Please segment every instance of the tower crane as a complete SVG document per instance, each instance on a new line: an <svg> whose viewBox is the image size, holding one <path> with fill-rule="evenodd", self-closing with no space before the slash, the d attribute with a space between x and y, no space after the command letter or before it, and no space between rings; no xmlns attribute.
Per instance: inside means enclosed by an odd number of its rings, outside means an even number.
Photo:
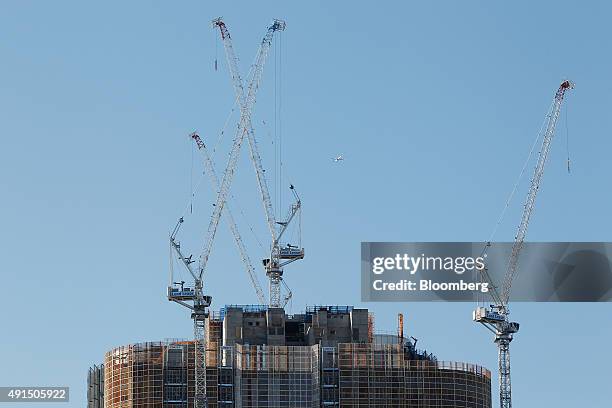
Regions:
<svg viewBox="0 0 612 408"><path fill-rule="evenodd" d="M266 300L262 289L256 275L255 269L252 264L245 246L235 222L231 211L228 204L226 205L225 212L227 219L227 221L234 239L250 280L255 291L260 304L265 304ZM219 181L214 168L214 164L205 144L198 133L194 132L190 136L195 142L197 147L202 153L204 161L205 171L209 176L214 192L218 191L219 187Z"/></svg>
<svg viewBox="0 0 612 408"><path fill-rule="evenodd" d="M301 202L292 184L289 189L294 193L295 202L291 205L288 215L281 221L276 220L259 151L249 115L245 122L247 139L250 153L250 157L255 169L259 189L265 213L266 222L271 235L271 241L270 256L262 261L269 280L269 299L271 307L284 307L292 295L282 277L283 273L283 267L288 264L304 257L304 249L287 244L284 248L281 244L280 239L287 229L290 223L301 210ZM238 68L237 59L234 52L230 34L222 18L213 19L213 25L219 29L224 46L230 74L237 99L241 106L241 111L248 102L248 96L244 97L244 88ZM284 30L286 26L285 22L281 20L274 20L273 26L278 30ZM281 284L288 290L286 296L281 300Z"/></svg>
<svg viewBox="0 0 612 408"><path fill-rule="evenodd" d="M509 347L514 335L519 329L519 323L509 321L509 301L512 283L517 274L519 257L523 247L529 223L535 204L535 199L541 183L545 165L550 149L556 126L560 113L562 104L566 91L575 87L571 81L564 80L556 91L551 107L546 119L546 124L541 148L528 193L521 219L509 258L500 293L492 282L488 282L493 289L492 294L493 303L490 308L478 307L473 313L473 320L482 324L494 334L494 340L498 348L499 387L500 403L501 408L512 408L511 391L510 362L510 354ZM485 278L490 281L489 273L485 273Z"/></svg>
<svg viewBox="0 0 612 408"><path fill-rule="evenodd" d="M273 34L280 29L285 29L275 21L268 29L260 45L247 93L240 107L240 118L229 156L228 162L221 181L214 208L206 234L203 249L199 258L198 269L194 270L192 256L187 257L182 253L180 244L177 240L177 235L184 220L180 218L170 235L170 245L195 281L193 288L184 287L183 283L172 282L172 276L167 293L168 299L177 303L191 310L191 316L194 322L195 378L194 408L208 408L208 402L206 391L206 354L205 325L212 297L203 293L203 277L222 212L224 208L233 178L241 147L250 117L261 78L265 61L272 43Z"/></svg>

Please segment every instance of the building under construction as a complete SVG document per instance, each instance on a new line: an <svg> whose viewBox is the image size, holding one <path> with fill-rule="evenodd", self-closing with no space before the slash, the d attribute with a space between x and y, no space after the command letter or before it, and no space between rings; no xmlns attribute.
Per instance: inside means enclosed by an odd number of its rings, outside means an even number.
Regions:
<svg viewBox="0 0 612 408"><path fill-rule="evenodd" d="M275 35L281 35L287 24L276 18L268 27L258 49L254 62L243 81L228 28L221 17L211 23L220 33L240 115L224 171L219 178L205 139L195 132L190 135L202 157L205 170L216 197L201 253L194 259L187 251L189 245L180 245L179 232L186 219L181 215L170 235L171 257L167 299L188 309L194 325L194 341L172 341L133 344L116 348L106 353L103 363L90 369L88 375L88 406L112 408L319 407L450 407L490 408L491 404L491 380L489 371L477 365L439 362L432 354L417 350L416 341L404 338L402 328L394 335L375 334L372 315L367 310L348 306L319 306L307 308L302 314L286 314L284 307L293 295L284 280L284 267L305 257L300 234L301 199L293 184L288 185L293 199L286 216L279 219L280 210L274 210L252 124L252 112L262 77L264 65ZM270 237L270 247L262 263L269 282L269 295L266 299L230 210L226 205L244 139L255 170ZM226 220L259 302L267 306L226 306L216 313L210 310L212 298L206 291L203 279L222 214ZM181 265L193 280L193 286L174 280L174 263ZM297 230L289 243L289 227Z"/></svg>
<svg viewBox="0 0 612 408"><path fill-rule="evenodd" d="M452 407L487 408L491 406L491 378L488 369L472 364L439 361L431 354L416 349L415 341L404 338L400 330L397 335L375 334L372 315L367 310L344 306L326 306L310 307L302 314L287 315L283 309L258 306L227 306L218 312L209 314L206 324L206 391L208 407ZM169 340L162 342L139 343L116 348L106 353L103 364L90 368L88 375L88 408L191 408L194 400L194 341Z"/></svg>

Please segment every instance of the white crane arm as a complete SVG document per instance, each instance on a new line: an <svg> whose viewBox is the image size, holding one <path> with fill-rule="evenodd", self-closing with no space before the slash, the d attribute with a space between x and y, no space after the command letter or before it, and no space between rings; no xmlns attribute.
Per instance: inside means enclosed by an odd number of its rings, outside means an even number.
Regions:
<svg viewBox="0 0 612 408"><path fill-rule="evenodd" d="M228 223L238 249L241 258L245 266L247 272L260 304L266 304L265 296L256 275L255 269L253 266L231 212L231 211L228 205L225 209ZM198 148L202 153L206 173L208 173L214 191L218 191L219 185L219 181L214 168L214 164L203 141L197 133L192 133L191 137L195 142Z"/></svg>
<svg viewBox="0 0 612 408"><path fill-rule="evenodd" d="M229 156L228 163L223 175L220 185L213 213L207 231L205 239L204 247L200 256L200 269L199 276L202 277L210 254L222 212L224 206L228 195L235 171L241 146L250 121L250 114L255 102L256 93L258 89L267 55L270 48L273 35L280 28L276 23L269 27L267 33L261 43L257 56L252 78L244 102L241 106L240 119L237 130ZM220 28L221 34L225 44L231 42L227 28L221 19L215 19L212 24ZM233 55L233 48L225 46L226 54L230 68L235 62L235 55ZM233 58L233 62L229 61Z"/></svg>
<svg viewBox="0 0 612 408"><path fill-rule="evenodd" d="M563 100L566 90L573 88L573 84L569 81L565 79L561 84L555 94L552 106L547 118L547 123L544 134L542 145L529 190L523 212L520 224L518 228L502 287L502 300L504 307L508 303L512 284L517 272L517 267L520 253L523 247L530 219L535 205L535 201L541 182L547 158L550 151L551 144L555 131Z"/></svg>
<svg viewBox="0 0 612 408"><path fill-rule="evenodd" d="M255 168L256 172L257 180L265 212L267 224L272 237L273 242L277 240L276 236L277 236L275 220L270 193L267 184L260 154L258 149L257 144L252 127L250 127L247 136L251 160Z"/></svg>
<svg viewBox="0 0 612 408"><path fill-rule="evenodd" d="M274 213L271 198L266 180L261 158L255 137L250 115L246 124L247 137L249 145L250 157L255 169L260 193L264 208L267 224L271 234L273 243L276 239L276 229ZM244 93L244 88L241 77L238 70L237 61L229 32L226 27L221 18L213 20L213 24L220 29L223 42L225 49L229 68L237 99L241 105L241 112L249 101L249 96L245 100ZM280 20L274 20L262 42L262 47L266 46L266 50L270 48L273 33L276 31L281 31L285 29L286 23ZM257 69L260 65L256 62L248 89L250 94L254 86L257 87L261 73L261 69Z"/></svg>

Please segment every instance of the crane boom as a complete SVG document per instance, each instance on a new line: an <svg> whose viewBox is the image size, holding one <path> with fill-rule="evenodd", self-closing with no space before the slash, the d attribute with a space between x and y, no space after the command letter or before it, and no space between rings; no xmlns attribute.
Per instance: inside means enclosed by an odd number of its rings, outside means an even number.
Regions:
<svg viewBox="0 0 612 408"><path fill-rule="evenodd" d="M503 280L501 295L491 294L495 304L491 306L493 310L483 307L477 308L473 314L473 320L482 324L495 334L494 341L498 346L499 389L500 403L501 408L512 408L510 364L510 344L513 339L513 335L519 331L519 323L510 321L508 305L512 283L516 275L519 258L525 239L529 223L535 204L535 200L542 181L545 165L550 149L560 112L565 92L573 87L573 83L565 79L561 84L555 94L546 122L546 126L544 131L542 145L532 179L521 219ZM485 277L490 281L490 277L487 272Z"/></svg>
<svg viewBox="0 0 612 408"><path fill-rule="evenodd" d="M272 240L276 241L276 229L274 213L271 199L260 154L254 134L250 116L249 115L246 125L247 138L249 146L251 160L255 168L259 190L261 195L268 227L272 236ZM237 99L241 105L241 111L246 102L244 95L244 88L240 74L238 70L237 58L234 52L231 37L227 28L221 18L213 20L213 24L219 27L226 54L229 69ZM284 21L275 19L270 29L276 31L281 31L285 29L286 25ZM251 83L259 73L254 69Z"/></svg>
<svg viewBox="0 0 612 408"><path fill-rule="evenodd" d="M521 221L516 235L502 287L502 294L501 299L504 304L508 303L512 284L517 272L517 267L520 254L523 247L529 223L535 204L536 196L540 187L546 161L550 150L551 144L555 131L563 100L566 90L574 87L570 81L566 80L561 83L556 93L553 101L551 110L548 115L541 148L522 215Z"/></svg>
<svg viewBox="0 0 612 408"><path fill-rule="evenodd" d="M253 162L256 172L258 185L264 207L267 224L273 241L276 241L276 229L274 213L270 195L265 177L265 173L263 168L261 159L252 127L249 127L249 130L247 134L247 138L252 164Z"/></svg>
<svg viewBox="0 0 612 408"><path fill-rule="evenodd" d="M221 181L213 213L207 231L204 246L199 261L199 272L200 280L203 275L212 247L214 239L220 219L230 188L239 156L240 149L245 135L249 127L251 111L254 105L266 58L271 45L271 41L275 32L280 29L279 25L274 22L269 28L260 45L253 71L252 78L245 99L240 108L240 119L237 130L229 156L228 162ZM212 21L214 26L220 27L223 38L229 39L229 32L220 18ZM226 48L226 54L228 61L232 58L233 52L233 47Z"/></svg>
<svg viewBox="0 0 612 408"><path fill-rule="evenodd" d="M283 266L298 259L302 259L304 255L303 249L297 250L290 248L280 248L279 240L296 213L300 210L301 206L299 199L291 208L291 215L283 222L276 222L273 207L257 143L249 114L245 121L245 130L249 147L250 157L255 169L258 186L264 208L267 225L271 235L271 245L270 258L263 261L270 281L269 288L270 295L269 299L271 307L283 307L292 296L291 292L286 285L287 295L283 300L280 295L283 270ZM229 68L237 99L241 106L241 112L246 109L249 102L249 94L244 97L244 86L238 68L237 59L234 52L230 34L222 19L213 19L213 25L219 28L224 46ZM275 20L269 30L276 31L283 31L286 26L285 21ZM257 69L256 63L249 87L249 93L253 83L261 73ZM264 37L264 43L271 40L271 35L268 39ZM280 231L277 230L277 224L281 226ZM287 258L286 262L280 261Z"/></svg>
<svg viewBox="0 0 612 408"><path fill-rule="evenodd" d="M245 246L235 222L231 211L228 205L225 209L227 220L231 231L250 280L255 291L260 304L265 304L266 302L264 294L260 284L256 276L255 270L249 257ZM203 141L198 134L194 132L191 134L191 138L195 141L196 145L201 152L204 159L205 170L208 174L214 191L218 191L219 185L219 181L214 168L214 164Z"/></svg>
<svg viewBox="0 0 612 408"><path fill-rule="evenodd" d="M226 57L231 77L232 75L232 85L234 86L236 95L241 95L238 101L242 108L242 101L244 92L242 79L237 64L237 58L234 51L229 30L220 16L212 21L213 27L219 28L222 40L225 50Z"/></svg>

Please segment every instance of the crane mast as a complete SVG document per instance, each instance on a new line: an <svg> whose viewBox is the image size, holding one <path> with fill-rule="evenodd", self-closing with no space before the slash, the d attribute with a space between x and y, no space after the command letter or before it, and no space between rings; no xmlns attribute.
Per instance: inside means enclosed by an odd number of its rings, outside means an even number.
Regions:
<svg viewBox="0 0 612 408"><path fill-rule="evenodd" d="M269 303L271 307L284 307L292 295L282 278L284 265L304 257L303 249L289 246L281 248L280 239L290 223L301 208L301 203L292 185L290 188L296 197L296 201L291 207L288 217L280 222L276 220L262 162L250 117L250 115L245 118L245 130L249 147L250 155L256 174L258 186L265 213L266 222L271 235L271 244L270 257L263 261L265 270L269 280ZM213 25L219 28L224 46L229 69L237 99L241 106L241 113L248 101L249 97L244 95L244 87L238 68L237 59L234 51L230 34L225 24L220 17L212 21ZM283 31L287 25L281 20L275 20L269 30ZM287 288L287 295L281 300L281 284ZM252 75L254 80L261 73L254 70ZM272 40L265 38L264 42Z"/></svg>
<svg viewBox="0 0 612 408"><path fill-rule="evenodd" d="M205 326L208 315L208 308L212 301L212 297L203 293L203 282L200 275L193 271L191 264L196 262L192 260L192 256L186 257L182 254L180 243L175 239L184 220L182 216L178 221L170 237L171 246L175 251L186 268L194 278L194 288L189 288L184 286L184 282L172 282L172 277L169 284L167 294L169 300L177 303L191 310L191 317L193 320L194 340L195 380L195 385L194 408L208 408L208 401L206 393L206 355Z"/></svg>
<svg viewBox="0 0 612 408"><path fill-rule="evenodd" d="M517 268L520 254L523 247L529 223L535 204L536 195L540 187L546 162L551 146L565 93L569 89L573 88L573 82L565 80L561 84L555 94L550 111L547 116L542 145L532 179L521 219L514 242L503 281L501 295L493 297L495 304L491 305L491 309L480 307L473 312L473 320L482 324L494 334L494 341L498 347L499 391L501 408L512 408L511 390L510 359L510 343L513 339L513 335L519 331L519 323L509 321L509 310L508 306L512 283L517 273ZM493 282L489 283L494 286Z"/></svg>
<svg viewBox="0 0 612 408"><path fill-rule="evenodd" d="M290 184L290 189L294 195L295 201L291 206L287 215L283 221L276 222L280 227L277 237L272 241L270 258L264 259L263 262L269 280L270 304L271 307L284 307L291 298L292 294L287 287L287 295L281 300L281 284L285 284L283 278L283 268L288 264L297 260L304 258L304 249L299 247L288 244L284 247L281 246L280 240L295 217L301 210L301 201L295 190L294 186Z"/></svg>

